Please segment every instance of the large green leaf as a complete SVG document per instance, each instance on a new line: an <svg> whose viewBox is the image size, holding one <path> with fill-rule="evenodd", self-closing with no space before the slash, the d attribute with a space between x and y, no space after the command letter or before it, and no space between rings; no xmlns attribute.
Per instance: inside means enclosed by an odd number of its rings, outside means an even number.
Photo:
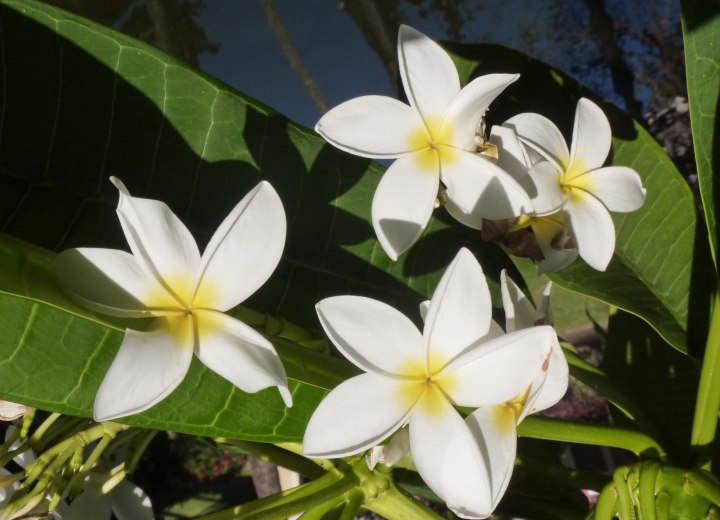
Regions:
<svg viewBox="0 0 720 520"><path fill-rule="evenodd" d="M312 131L297 126L269 108L135 40L37 1L12 0L0 4L0 231L51 251L77 246L126 247L114 211L118 194L106 179L113 174L124 180L133 194L165 200L186 223L200 242L205 242L224 216L260 179L269 179L284 201L288 220L288 238L282 262L272 277L246 304L251 307L317 329L314 304L329 295L353 293L379 298L418 318L417 304L430 295L443 271L462 244L477 250L496 294L499 269L510 265L501 248L481 246L477 235L436 217L422 240L400 262L392 263L378 245L369 222L370 203L383 167L330 148ZM120 334L111 322L89 316L55 291L44 268L30 271L7 271L0 282L2 301L0 349L0 397L78 415L91 414L92 397L119 344ZM299 440L309 414L325 392L349 373L345 365L305 358L290 347L281 351L291 379L313 384L303 386L292 382L296 405L287 412L273 389L251 395L243 394L196 362L180 388L162 404L126 422L193 433L264 440ZM25 249L5 241L5 263L36 266Z"/></svg>
<svg viewBox="0 0 720 520"><path fill-rule="evenodd" d="M536 112L547 116L563 130L569 142L576 103L580 97L588 97L599 103L610 120L614 136L610 164L631 167L639 173L647 193L645 204L640 210L628 214L613 213L617 236L615 254L605 273L596 271L580 260L559 273L551 275L551 279L566 288L604 301L642 317L669 343L683 352L696 340L694 334L702 335L706 330L703 323L696 324L688 319L702 319L707 313L693 314L688 311L691 289L699 292L698 298L702 298L705 271L693 264L701 264L703 250L699 249L699 258L695 258L696 213L692 193L672 162L650 135L635 121L616 107L601 100L564 74L517 52L494 46L452 46L451 50L465 78L491 72L519 72L521 76L493 106L489 115L496 124L519 112Z"/></svg>
<svg viewBox="0 0 720 520"><path fill-rule="evenodd" d="M720 3L716 0L682 0L681 4L688 94L694 147L698 173L698 182L703 203L712 254L717 266L717 254L720 230L716 215L717 207L720 202L720 159L718 155L720 148L720 116L718 115L720 94Z"/></svg>

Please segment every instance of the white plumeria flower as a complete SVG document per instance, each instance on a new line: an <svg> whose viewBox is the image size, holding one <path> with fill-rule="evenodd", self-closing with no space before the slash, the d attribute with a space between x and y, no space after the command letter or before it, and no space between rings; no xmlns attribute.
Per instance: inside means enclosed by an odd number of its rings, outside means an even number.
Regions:
<svg viewBox="0 0 720 520"><path fill-rule="evenodd" d="M548 408L557 403L564 395L567 389L569 376L568 366L559 344L556 340L552 345L550 352L540 365L535 367L535 376L525 392L506 402L498 405L481 407L465 418L469 428L483 437L487 445L494 448L487 453L488 463L495 478L491 482L491 504L489 509L485 507L484 500L464 512L474 518L485 518L494 510L504 494L513 471L516 449L516 427L528 415ZM501 290L506 319L506 332L515 333L520 330L531 330L539 324L550 324L551 320L549 302L551 283L546 286L542 294L541 301L537 311L503 269L501 276Z"/></svg>
<svg viewBox="0 0 720 520"><path fill-rule="evenodd" d="M490 295L481 267L468 250L462 248L443 276L429 305L422 335L408 318L390 306L372 299L354 296L342 296L324 299L316 307L323 328L337 348L353 363L367 372L343 382L322 401L309 421L304 437L303 452L312 457L341 457L359 453L378 444L405 424L409 426L410 448L417 469L430 488L455 511L466 511L482 500L489 509L494 470L486 462L486 454L495 448L468 426L454 406L480 407L504 403L526 392L557 340L554 330L547 326L521 330L507 335L492 321Z"/></svg>
<svg viewBox="0 0 720 520"><path fill-rule="evenodd" d="M609 211L630 212L640 208L644 202L646 192L639 176L633 169L620 166L602 167L610 151L612 135L608 119L599 107L588 99L583 98L577 104L572 141L569 151L563 135L553 122L538 114L532 113L518 114L502 125L515 130L521 142L527 147L527 151L538 155L543 159L533 165L529 173L546 203L545 209L534 200L537 216L555 214L557 203L562 205L562 220L556 224L567 227L580 256L592 267L601 271L605 270L613 254L615 245L615 230Z"/></svg>
<svg viewBox="0 0 720 520"><path fill-rule="evenodd" d="M0 400L0 421L12 421L17 419L25 415L30 409L30 407L16 403L8 401Z"/></svg>
<svg viewBox="0 0 720 520"><path fill-rule="evenodd" d="M194 353L209 368L246 392L255 392L266 387L277 386L287 406L293 405L284 369L271 343L255 330L224 313L246 299L266 281L279 262L284 244L286 229L285 213L278 195L269 183L261 182L236 205L211 238L202 257L190 232L164 202L131 196L119 179L111 178L121 194L117 212L132 254L117 250L93 248L72 249L62 252L53 264L55 275L65 289L86 306L99 312L119 316L139 317L156 316L148 332L127 329L122 344L97 393L94 406L94 420L103 421L138 413L151 407L169 395L182 381L188 370Z"/></svg>
<svg viewBox="0 0 720 520"><path fill-rule="evenodd" d="M82 493L69 504L61 501L51 515L56 520L74 520L79 519L110 520L113 516L119 520L153 520L154 517L151 500L141 488L126 480L122 480L108 492L104 492L102 488L107 480L105 476L94 471L87 477Z"/></svg>
<svg viewBox="0 0 720 520"><path fill-rule="evenodd" d="M426 226L432 213L441 180L446 186L449 197L464 212L473 212L488 218L498 219L516 216L531 210L531 203L522 188L507 173L485 158L474 154L476 131L489 105L519 75L491 74L477 78L461 90L457 71L451 59L441 47L421 33L407 26L399 28L398 53L402 81L410 106L390 97L378 96L364 96L347 101L329 111L316 125L316 131L334 146L353 154L376 159L396 159L381 179L372 202L372 220L379 242L393 261L415 242Z"/></svg>

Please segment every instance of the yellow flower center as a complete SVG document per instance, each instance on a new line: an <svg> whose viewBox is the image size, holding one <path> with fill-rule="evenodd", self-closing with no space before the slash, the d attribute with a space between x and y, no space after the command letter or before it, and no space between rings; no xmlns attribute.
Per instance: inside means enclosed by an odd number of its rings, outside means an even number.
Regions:
<svg viewBox="0 0 720 520"><path fill-rule="evenodd" d="M495 426L502 434L507 435L511 434L514 427L525 405L529 394L530 386L525 391L506 403L494 406L492 412L492 419Z"/></svg>
<svg viewBox="0 0 720 520"><path fill-rule="evenodd" d="M446 363L431 356L427 364L421 360L414 360L408 363L399 373L407 377L407 381L399 385L399 398L404 407L411 408L417 404L422 408L424 413L431 416L438 415L442 412L445 403L449 402L448 393L453 389L457 382L454 374L438 375Z"/></svg>
<svg viewBox="0 0 720 520"><path fill-rule="evenodd" d="M421 126L412 131L408 137L408 144L410 149L415 151L416 162L420 169L430 173L437 173L441 163L447 164L457 159L457 150L449 144L452 142L452 125L449 121L441 122L439 118L425 118L426 125Z"/></svg>

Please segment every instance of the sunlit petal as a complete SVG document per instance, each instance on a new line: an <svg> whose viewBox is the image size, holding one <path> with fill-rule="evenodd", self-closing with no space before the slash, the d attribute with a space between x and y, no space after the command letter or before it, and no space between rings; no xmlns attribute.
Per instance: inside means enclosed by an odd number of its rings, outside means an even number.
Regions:
<svg viewBox="0 0 720 520"><path fill-rule="evenodd" d="M152 505L150 499L142 489L128 481L124 480L117 485L113 490L111 494L111 506L114 514L118 520L154 520Z"/></svg>
<svg viewBox="0 0 720 520"><path fill-rule="evenodd" d="M119 200L117 210L118 217L131 250L136 258L143 263L144 267L164 285L174 286L173 280L177 277L195 273L200 261L200 255L195 241L187 228L170 209L165 203L157 200L132 197L122 182L114 177L110 178L119 191ZM183 294L177 294L181 299L188 297Z"/></svg>
<svg viewBox="0 0 720 520"><path fill-rule="evenodd" d="M514 129L522 142L537 152L548 160L555 162L563 170L567 167L570 161L570 155L565 138L554 123L542 115L535 113L521 113L507 120L503 125Z"/></svg>
<svg viewBox="0 0 720 520"><path fill-rule="evenodd" d="M460 90L460 83L456 68L447 53L434 41L418 31L405 25L401 25L399 30L398 43L398 54L400 73L404 88L411 105L416 108L427 122L428 118L441 118L452 99Z"/></svg>
<svg viewBox="0 0 720 520"><path fill-rule="evenodd" d="M418 329L406 316L387 304L369 298L357 296L339 296L324 299L316 305L317 313L324 330L332 342L346 358L365 371L381 373L386 375L407 373L410 364L424 358L423 340Z"/></svg>
<svg viewBox="0 0 720 520"><path fill-rule="evenodd" d="M198 340L195 345L195 354L206 366L244 391L252 393L276 385L287 407L292 406L292 398L288 389L285 370L272 344L258 332L238 320L224 314L212 311L197 311L197 334Z"/></svg>
<svg viewBox="0 0 720 520"><path fill-rule="evenodd" d="M470 434L462 418L447 400L438 395L430 407L420 405L416 406L410 418L409 425L410 448L414 463L420 475L428 486L440 497L444 499L448 490L448 483L442 470L449 445L449 439L461 439ZM482 489L476 491L482 494ZM472 459L472 452L468 456Z"/></svg>
<svg viewBox="0 0 720 520"><path fill-rule="evenodd" d="M589 192L603 203L609 211L624 212L635 211L643 205L645 199L646 191L642 186L642 182L637 172L630 168L618 166L616 167L606 167L588 172L574 178L570 184Z"/></svg>
<svg viewBox="0 0 720 520"><path fill-rule="evenodd" d="M446 499L448 506L462 518L486 518L492 513L507 489L514 466L516 447L515 417L513 411L504 405L479 408L464 420L472 436L474 442L457 442L453 439L448 441L450 446L442 472L453 486L448 486ZM453 472L454 465L464 475L458 475ZM476 462L478 458L482 459L482 465ZM479 493L476 489L483 489L484 493ZM474 457L469 457L468 453L473 453Z"/></svg>
<svg viewBox="0 0 720 520"><path fill-rule="evenodd" d="M156 311L160 309L179 306L178 302L141 265L133 255L120 250L93 248L68 249L57 255L52 263L53 274L63 288L82 304L95 311L110 315L130 317L141 317L154 314L152 307Z"/></svg>
<svg viewBox="0 0 720 520"><path fill-rule="evenodd" d="M568 197L565 193L562 192L560 186L561 172L558 171L556 166L547 161L541 161L529 170L529 175L532 179L535 195L532 199L534 210L534 214L540 216L554 213L561 210Z"/></svg>
<svg viewBox="0 0 720 520"><path fill-rule="evenodd" d="M602 109L588 99L582 97L577 105L575 117L570 157L570 163L568 167L568 181L575 175L601 167L605 161L610 150L612 136L609 122Z"/></svg>
<svg viewBox="0 0 720 520"><path fill-rule="evenodd" d="M500 279L501 283L501 291L503 306L505 313L505 328L508 333L525 328L533 326L535 317L535 309L522 291L507 274L506 270L502 270Z"/></svg>
<svg viewBox="0 0 720 520"><path fill-rule="evenodd" d="M439 187L439 176L435 173L419 170L417 164L417 154L412 154L396 160L384 174L375 193L372 204L372 221L379 242L390 258L395 260L416 241L426 226L432 214Z"/></svg>
<svg viewBox="0 0 720 520"><path fill-rule="evenodd" d="M509 218L532 212L533 207L528 195L519 183L495 164L486 158L467 152L456 150L453 156L453 160L442 162L441 177L443 182L447 187L447 195L462 211L495 220Z"/></svg>
<svg viewBox="0 0 720 520"><path fill-rule="evenodd" d="M531 198L537 195L534 184L528 174L528 171L533 164L528 154L528 150L520 141L516 132L510 127L495 125L491 130L489 142L497 147L498 155L497 165L517 180Z"/></svg>
<svg viewBox="0 0 720 520"><path fill-rule="evenodd" d="M325 114L316 125L315 130L333 145L352 154L372 158L395 158L416 148L412 142L412 137L419 132L424 134L425 126L418 112L406 104L392 98L383 96L364 96L349 100L335 107Z"/></svg>
<svg viewBox="0 0 720 520"><path fill-rule="evenodd" d="M313 414L306 428L303 444L303 454L312 457L343 457L361 452L379 443L393 433L403 425L414 403L412 399L408 400L402 388L403 381L396 379L371 373L360 375L345 381L333 390L320 404Z"/></svg>
<svg viewBox="0 0 720 520"><path fill-rule="evenodd" d="M457 405L475 407L492 405L509 401L525 391L535 379L539 369L549 354L553 344L557 342L557 337L553 328L548 326L539 326L516 331L491 340L483 344L482 348L471 351L458 358L442 371L439 377L447 375L450 382L445 388L450 399Z"/></svg>
<svg viewBox="0 0 720 520"><path fill-rule="evenodd" d="M561 400L567 391L569 374L569 368L561 347L557 343L553 346L550 354L532 385L525 405L518 419L518 423L528 415L549 408Z"/></svg>
<svg viewBox="0 0 720 520"><path fill-rule="evenodd" d="M203 255L193 305L223 311L235 306L251 295L268 279L280 260L285 242L286 230L286 218L282 203L277 193L269 183L262 181L240 201L220 225L212 237Z"/></svg>
<svg viewBox="0 0 720 520"><path fill-rule="evenodd" d="M466 150L470 150L475 147L474 140L478 126L490 104L505 88L519 78L519 74L487 74L474 79L455 95L448 108L443 121L443 128L449 128L450 141L442 143Z"/></svg>
<svg viewBox="0 0 720 520"><path fill-rule="evenodd" d="M96 396L94 406L94 417L96 421L104 421L141 412L151 407L166 397L181 383L189 368L193 351L192 345L193 341L192 319L188 317L181 318L157 318L152 331L140 332L128 329L118 352L105 376Z"/></svg>
<svg viewBox="0 0 720 520"><path fill-rule="evenodd" d="M477 341L488 333L490 327L492 308L490 295L482 268L469 250L462 248L445 272L434 292L425 320L423 337L431 365L430 370L437 370L466 350L474 346Z"/></svg>
<svg viewBox="0 0 720 520"><path fill-rule="evenodd" d="M572 198L565 206L566 222L569 227L580 256L593 268L600 271L604 271L612 258L615 244L615 233L613 221L604 205L595 197L580 190L574 190Z"/></svg>

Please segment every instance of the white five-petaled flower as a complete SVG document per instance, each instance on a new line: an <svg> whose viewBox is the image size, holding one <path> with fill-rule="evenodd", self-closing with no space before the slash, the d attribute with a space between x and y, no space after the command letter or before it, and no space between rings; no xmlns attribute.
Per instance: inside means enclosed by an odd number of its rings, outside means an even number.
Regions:
<svg viewBox="0 0 720 520"><path fill-rule="evenodd" d="M202 257L190 232L165 203L156 200L132 197L119 179L111 178L120 193L117 213L132 254L119 250L88 248L66 250L57 257L53 265L55 275L63 287L84 305L98 312L125 317L156 317L147 331L127 330L120 348L97 393L94 406L94 419L101 421L141 412L161 401L179 385L187 373L194 353L209 368L245 391L252 392L276 385L286 405L293 405L284 369L271 343L255 330L224 313L246 299L264 283L278 264L284 245L286 229L285 213L278 195L269 183L261 182L236 205L211 238Z"/></svg>
<svg viewBox="0 0 720 520"><path fill-rule="evenodd" d="M352 154L379 159L396 159L381 179L372 203L372 220L379 242L393 261L415 242L429 221L438 192L440 180L446 185L448 195L462 211L493 219L510 218L530 211L533 207L524 191L513 178L489 160L472 153L476 147L476 132L489 105L519 75L491 74L477 78L461 90L457 71L451 59L441 47L421 33L407 26L400 26L398 42L398 54L402 81L410 106L392 98L381 96L363 96L343 103L322 116L315 129L331 144Z"/></svg>
<svg viewBox="0 0 720 520"><path fill-rule="evenodd" d="M610 151L612 135L608 119L599 107L588 99L582 98L577 105L570 151L560 130L547 118L535 113L525 113L514 116L502 125L516 132L528 155L534 155L538 160L532 160L533 165L528 172L537 188L537 195L534 199L535 215L544 218L545 229L533 228L539 242L551 243L566 226L581 257L593 268L604 272L612 257L615 245L615 230L609 211L630 212L640 208L644 202L645 192L639 175L631 168L619 166L602 167ZM558 216L558 204L562 209Z"/></svg>
<svg viewBox="0 0 720 520"><path fill-rule="evenodd" d="M467 513L480 507L490 508L495 471L485 457L494 447L468 425L454 406L487 407L504 403L526 393L557 342L556 334L550 326L534 327L505 335L492 320L490 295L481 267L468 250L462 248L441 279L428 308L422 334L407 317L388 305L364 297L342 296L325 299L316 306L322 326L336 347L352 362L367 372L339 384L320 404L309 421L304 437L303 452L308 456L341 457L359 453L376 445L407 423L409 427L410 447L416 467L427 484L454 510Z"/></svg>
<svg viewBox="0 0 720 520"><path fill-rule="evenodd" d="M486 499L478 497L464 509L457 511L461 516L476 518L485 518L491 514L504 494L513 471L516 449L516 427L527 415L546 409L558 402L566 392L568 384L568 366L558 342L552 343L550 352L540 365L535 365L535 375L525 391L504 403L480 407L465 419L466 424L475 435L482 438L488 448L485 455L492 474L489 507ZM522 292L503 270L501 274L501 290L506 319L506 331L511 334L521 330L532 330L539 323L550 324L549 296L550 284L545 288L537 312ZM471 488L457 490L470 496ZM448 439L451 445L455 444L453 439Z"/></svg>

